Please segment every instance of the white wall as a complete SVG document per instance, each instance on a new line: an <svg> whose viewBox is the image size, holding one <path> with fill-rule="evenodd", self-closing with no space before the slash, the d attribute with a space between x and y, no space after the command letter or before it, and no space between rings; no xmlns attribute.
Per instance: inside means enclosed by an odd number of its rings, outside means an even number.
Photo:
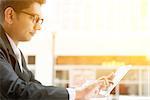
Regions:
<svg viewBox="0 0 150 100"><path fill-rule="evenodd" d="M75 33L73 34L65 32L63 34L63 32L59 34L56 34L56 54L59 55L149 55L150 53L150 34L148 33L137 33L129 32L121 33L123 32L117 33L111 33L113 32L106 33L100 32L102 33L84 33L86 34L79 33Z"/></svg>

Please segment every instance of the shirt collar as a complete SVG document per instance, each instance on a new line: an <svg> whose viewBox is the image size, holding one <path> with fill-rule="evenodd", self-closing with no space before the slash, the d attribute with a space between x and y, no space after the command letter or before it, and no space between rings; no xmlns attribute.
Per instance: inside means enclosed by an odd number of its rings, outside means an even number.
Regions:
<svg viewBox="0 0 150 100"><path fill-rule="evenodd" d="M20 53L19 49L11 38L6 32L6 35L8 39L13 50L16 56L17 54L18 56L19 51Z"/></svg>

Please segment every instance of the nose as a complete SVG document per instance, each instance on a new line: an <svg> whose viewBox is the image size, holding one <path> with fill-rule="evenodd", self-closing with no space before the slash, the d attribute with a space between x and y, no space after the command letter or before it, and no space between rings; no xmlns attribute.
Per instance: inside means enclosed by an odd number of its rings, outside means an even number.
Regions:
<svg viewBox="0 0 150 100"><path fill-rule="evenodd" d="M37 23L37 24L34 25L34 29L37 30L41 30L41 25Z"/></svg>

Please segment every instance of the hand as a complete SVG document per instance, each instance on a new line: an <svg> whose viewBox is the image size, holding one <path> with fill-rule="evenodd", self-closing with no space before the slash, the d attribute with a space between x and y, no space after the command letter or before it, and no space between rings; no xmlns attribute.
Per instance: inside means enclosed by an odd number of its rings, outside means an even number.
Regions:
<svg viewBox="0 0 150 100"><path fill-rule="evenodd" d="M100 90L104 90L108 88L111 84L113 84L112 80L114 76L114 73L110 74L111 75L101 77L95 81L90 83L89 84L84 86L84 84L82 87L76 88L76 96L75 100L86 100L90 99L92 93L93 93L97 95L98 95L98 94ZM98 92L97 90L98 88Z"/></svg>
<svg viewBox="0 0 150 100"><path fill-rule="evenodd" d="M109 86L113 84L112 80L114 77L114 73L109 74L108 76L104 76L100 77L97 81L101 81L98 83L102 82L99 88L101 89L99 90L106 90Z"/></svg>

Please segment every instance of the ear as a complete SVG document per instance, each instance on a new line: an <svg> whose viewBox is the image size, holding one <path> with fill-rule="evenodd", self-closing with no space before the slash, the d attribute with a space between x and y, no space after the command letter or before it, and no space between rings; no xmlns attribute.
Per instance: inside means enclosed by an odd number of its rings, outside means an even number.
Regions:
<svg viewBox="0 0 150 100"><path fill-rule="evenodd" d="M9 7L7 8L6 8L4 13L5 15L4 14L4 19L8 24L12 24L13 23L13 19L15 15L14 10L13 8Z"/></svg>

